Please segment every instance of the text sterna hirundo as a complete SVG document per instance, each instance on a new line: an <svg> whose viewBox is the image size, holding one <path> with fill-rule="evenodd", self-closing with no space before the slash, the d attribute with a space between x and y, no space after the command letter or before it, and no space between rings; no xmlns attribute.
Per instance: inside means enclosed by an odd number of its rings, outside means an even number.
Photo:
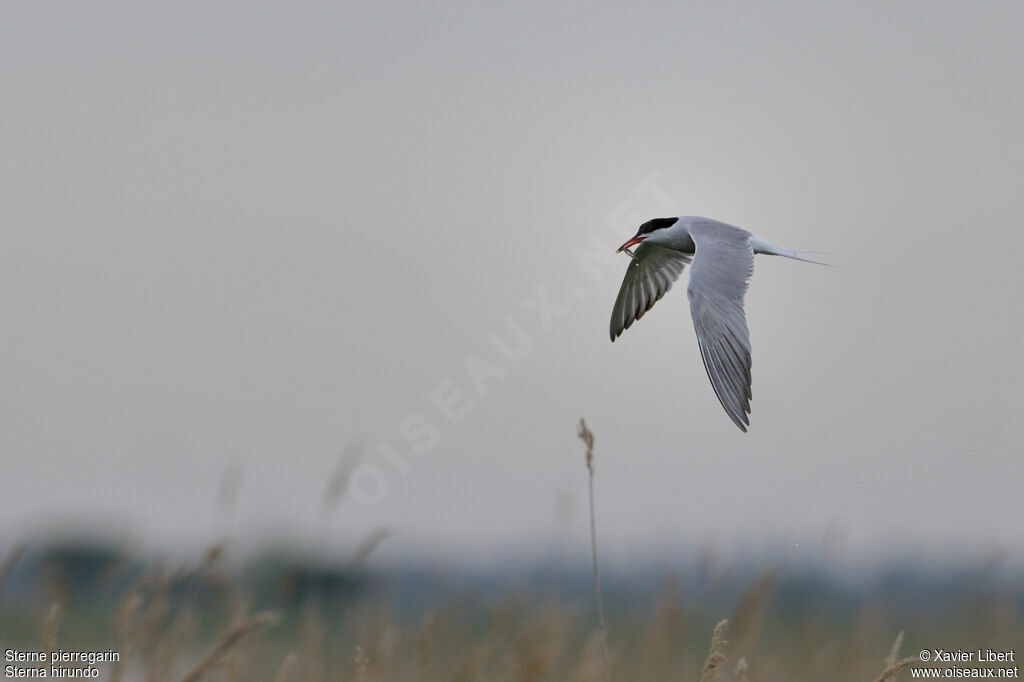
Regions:
<svg viewBox="0 0 1024 682"><path fill-rule="evenodd" d="M636 234L619 248L632 257L614 305L610 325L612 342L655 304L671 287L687 265L692 262L687 289L693 321L704 365L718 399L731 419L744 432L749 424L751 392L751 348L744 310L744 297L753 268L754 253L774 255L815 263L799 256L800 252L782 248L747 231L712 219L691 216L652 219L641 225ZM635 253L628 249L637 245Z"/></svg>

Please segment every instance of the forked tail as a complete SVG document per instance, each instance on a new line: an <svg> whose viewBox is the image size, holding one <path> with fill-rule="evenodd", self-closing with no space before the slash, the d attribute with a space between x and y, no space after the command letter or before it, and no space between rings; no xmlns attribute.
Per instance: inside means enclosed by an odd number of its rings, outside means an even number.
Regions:
<svg viewBox="0 0 1024 682"><path fill-rule="evenodd" d="M761 238L751 234L751 244L755 253L780 256L796 260L831 267L836 267L831 264L803 257L804 254L826 255L830 255L829 252L805 250L793 250L785 248Z"/></svg>

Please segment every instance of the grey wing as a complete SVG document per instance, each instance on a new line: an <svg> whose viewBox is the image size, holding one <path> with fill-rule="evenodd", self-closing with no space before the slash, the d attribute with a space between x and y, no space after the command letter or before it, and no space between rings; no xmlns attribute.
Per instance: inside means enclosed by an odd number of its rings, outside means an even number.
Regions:
<svg viewBox="0 0 1024 682"><path fill-rule="evenodd" d="M751 348L744 310L744 298L753 268L754 254L748 232L722 224L695 225L690 231L696 247L688 285L691 313L704 365L718 399L733 422L744 432L749 422L751 391Z"/></svg>
<svg viewBox="0 0 1024 682"><path fill-rule="evenodd" d="M688 255L668 248L653 244L641 243L638 247L625 275L613 308L610 324L610 335L612 342L636 321L640 319L671 287L691 259Z"/></svg>

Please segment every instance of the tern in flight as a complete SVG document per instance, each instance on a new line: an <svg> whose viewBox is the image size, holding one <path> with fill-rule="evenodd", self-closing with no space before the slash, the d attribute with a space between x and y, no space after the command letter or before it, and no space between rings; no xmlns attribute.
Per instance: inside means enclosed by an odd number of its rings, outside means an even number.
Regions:
<svg viewBox="0 0 1024 682"><path fill-rule="evenodd" d="M709 218L684 216L652 219L642 224L635 235L618 248L632 257L614 305L610 325L610 334L612 342L642 316L668 291L687 265L692 263L687 288L692 317L703 362L714 390L725 411L738 428L745 432L749 423L751 392L751 348L744 310L744 296L752 273L755 254L769 254L815 263L799 255L806 252L785 249L742 229ZM628 249L637 246L634 254Z"/></svg>

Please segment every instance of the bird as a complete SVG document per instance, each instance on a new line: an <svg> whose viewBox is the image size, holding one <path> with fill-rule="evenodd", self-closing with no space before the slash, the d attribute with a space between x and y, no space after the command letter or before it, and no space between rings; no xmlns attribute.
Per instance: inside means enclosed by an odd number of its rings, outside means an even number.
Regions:
<svg viewBox="0 0 1024 682"><path fill-rule="evenodd" d="M685 268L690 265L687 288L691 314L704 367L717 397L728 416L741 431L746 432L750 424L751 376L752 357L750 339L744 311L744 298L753 269L755 254L773 255L823 265L827 264L805 258L801 254L821 253L786 249L743 229L714 219L696 215L649 219L616 251L626 253L631 259L613 307L610 324L610 335L613 342L670 290Z"/></svg>

